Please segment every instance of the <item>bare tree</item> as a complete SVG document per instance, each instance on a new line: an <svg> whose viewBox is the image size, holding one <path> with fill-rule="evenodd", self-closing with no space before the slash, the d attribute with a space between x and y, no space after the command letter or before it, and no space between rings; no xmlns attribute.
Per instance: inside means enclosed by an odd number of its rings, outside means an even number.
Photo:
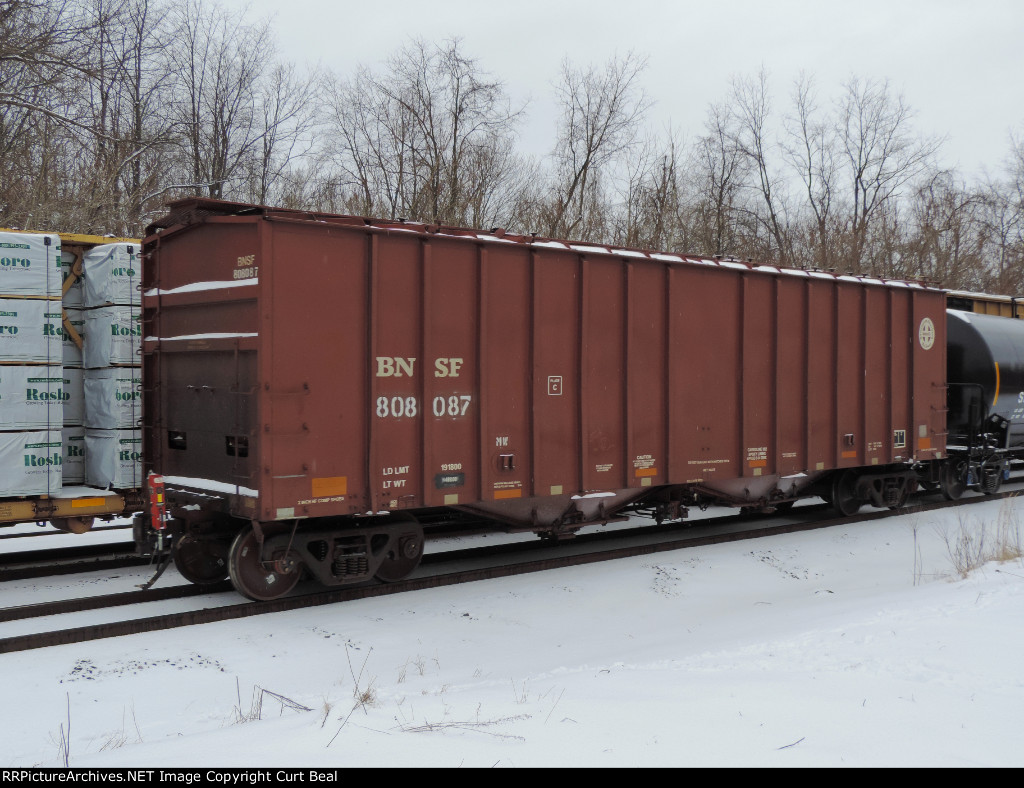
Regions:
<svg viewBox="0 0 1024 788"><path fill-rule="evenodd" d="M1011 137L1011 153L1005 164L1006 177L990 179L982 186L985 230L984 272L982 279L984 289L995 293L1018 294L1024 291L1024 140Z"/></svg>
<svg viewBox="0 0 1024 788"><path fill-rule="evenodd" d="M416 40L392 55L381 75L361 66L351 80L328 79L333 143L328 151L334 174L336 199L362 213L383 213L393 218L404 217L453 224L494 222L507 209L510 192L514 191L519 160L515 152L515 129L522 111L512 109L502 83L481 71L478 62L464 53L457 39L435 46Z"/></svg>
<svg viewBox="0 0 1024 788"><path fill-rule="evenodd" d="M78 43L90 27L77 5L69 0L5 0L0 6L0 218L4 224L48 226L57 220L66 165L74 161L83 136L88 133L88 118L83 117L75 98L86 70Z"/></svg>
<svg viewBox="0 0 1024 788"><path fill-rule="evenodd" d="M556 90L562 113L558 138L553 158L555 166L554 184L546 217L547 233L552 236L570 236L578 234L594 237L601 235L595 220L601 202L600 187L608 164L637 143L642 120L650 106L650 101L639 83L647 61L629 52L624 58L613 58L601 69L590 67L584 70L575 69L567 60L563 63L561 81Z"/></svg>
<svg viewBox="0 0 1024 788"><path fill-rule="evenodd" d="M82 205L75 223L79 229L101 233L138 234L144 228L145 195L158 188L158 182L170 171L165 156L171 149L172 131L171 120L162 108L169 98L171 68L167 55L169 32L167 24L168 8L157 0L83 0L83 6L94 16L93 34L79 42L86 53L88 68L83 104L89 113L91 134L84 144L83 154L93 166L79 169L86 174L75 182Z"/></svg>
<svg viewBox="0 0 1024 788"><path fill-rule="evenodd" d="M632 152L625 165L624 190L620 197L620 203L614 217L612 242L625 246L658 249L669 249L680 243L681 228L680 213L681 206L680 179L682 145L677 134L670 129L665 140L650 136Z"/></svg>
<svg viewBox="0 0 1024 788"><path fill-rule="evenodd" d="M91 28L91 22L84 18L79 5L71 0L5 0L0 5L0 106L35 112L72 127L82 127L77 118L61 110L59 103L49 104L45 99L50 99L71 80L88 70L81 56L80 38Z"/></svg>
<svg viewBox="0 0 1024 788"><path fill-rule="evenodd" d="M753 185L759 196L760 208L753 211L754 218L771 240L770 246L759 255L764 261L789 264L793 257L792 245L785 219L784 183L770 160L776 144L769 138L768 125L771 109L767 72L762 68L756 79L735 77L732 81L731 102L735 123L735 144L738 151L746 157L754 174Z"/></svg>
<svg viewBox="0 0 1024 788"><path fill-rule="evenodd" d="M203 5L203 0L189 0L179 11L176 49L173 56L180 82L176 87L176 120L181 129L184 173L194 189L205 189L208 196L221 199L231 193L230 183L239 176L245 164L251 160L265 132L258 119L258 82L273 53L268 24L248 25L241 14L227 12L216 6L209 8Z"/></svg>
<svg viewBox="0 0 1024 788"><path fill-rule="evenodd" d="M698 202L694 207L696 239L701 252L714 255L742 254L740 224L742 193L749 174L750 160L740 149L736 142L738 136L733 113L727 105L714 105L709 108L705 126L706 133L697 140L694 152L693 174L697 181Z"/></svg>
<svg viewBox="0 0 1024 788"><path fill-rule="evenodd" d="M838 138L834 124L827 119L819 119L812 78L802 72L794 84L792 96L793 113L785 119L786 141L782 146L783 156L800 182L811 218L805 241L811 259L818 268L832 267L836 252L836 203L840 165L839 160Z"/></svg>
<svg viewBox="0 0 1024 788"><path fill-rule="evenodd" d="M365 215L384 215L393 219L403 211L405 159L405 127L400 118L390 118L388 103L375 91L373 74L366 66L360 66L352 78L342 80L331 74L326 76L325 100L329 114L327 140L324 155L328 172L319 182L317 204L324 209L337 211L347 207L354 213Z"/></svg>
<svg viewBox="0 0 1024 788"><path fill-rule="evenodd" d="M985 203L983 193L970 188L950 171L937 172L922 183L916 191L912 204L912 219L907 228L910 237L906 245L907 269L900 271L880 271L884 275L912 276L941 283L945 286L961 289L981 289L983 285L986 232L984 217Z"/></svg>
<svg viewBox="0 0 1024 788"><path fill-rule="evenodd" d="M838 109L838 137L848 171L849 185L847 211L849 235L844 263L855 271L869 270L873 274L878 274L877 267L869 255L868 245L875 220L889 201L899 197L901 189L927 169L941 141L918 137L911 128L912 112L902 95L892 95L888 81L877 82L854 77L847 82Z"/></svg>
<svg viewBox="0 0 1024 788"><path fill-rule="evenodd" d="M378 83L378 88L406 112L413 122L413 160L421 213L439 220L456 223L464 220L467 193L479 188L480 184L469 184L470 160L479 159L482 151L497 152L510 138L510 131L519 113L512 110L501 82L490 79L480 69L477 61L465 56L456 38L439 47L430 47L418 40L391 59L391 81Z"/></svg>
<svg viewBox="0 0 1024 788"><path fill-rule="evenodd" d="M146 223L146 211L155 207L146 205L146 196L158 188L170 171L164 156L170 150L174 135L173 121L163 109L170 102L171 70L169 36L169 8L158 0L127 0L123 14L125 54L121 67L121 79L126 98L128 153L117 165L125 196L124 224L130 234L140 234Z"/></svg>
<svg viewBox="0 0 1024 788"><path fill-rule="evenodd" d="M311 75L301 74L293 64L278 64L272 68L260 83L256 97L256 118L260 132L247 168L249 172L243 198L261 204L278 201L279 192L278 185L286 182L286 173L296 162L304 159L313 149L315 133L320 122L315 110L319 104L318 89L321 80L317 73Z"/></svg>

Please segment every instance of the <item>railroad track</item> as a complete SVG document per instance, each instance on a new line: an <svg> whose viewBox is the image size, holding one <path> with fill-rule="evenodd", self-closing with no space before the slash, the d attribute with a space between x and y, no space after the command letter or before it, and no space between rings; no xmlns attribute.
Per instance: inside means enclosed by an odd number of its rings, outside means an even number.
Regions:
<svg viewBox="0 0 1024 788"><path fill-rule="evenodd" d="M230 602L238 597L227 582L205 587L191 585L154 589L10 608L0 610L0 622L26 619L206 595L217 606L17 636L0 638L0 653L6 653L229 620L450 585L511 576L680 549L818 529L982 502L1019 495L1019 491L1011 490L991 496L980 495L955 502L926 501L894 511L883 510L864 513L852 518L821 517L827 506L806 506L788 513L784 522L763 523L738 515L707 518L681 528L679 524L649 525L612 531L585 534L564 543L552 544L540 540L428 553L414 576L404 581L301 593L268 602Z"/></svg>
<svg viewBox="0 0 1024 788"><path fill-rule="evenodd" d="M0 557L0 582L16 580L31 579L99 570L104 570L146 565L152 560L148 557L136 555L134 541L116 543L94 544L7 553Z"/></svg>

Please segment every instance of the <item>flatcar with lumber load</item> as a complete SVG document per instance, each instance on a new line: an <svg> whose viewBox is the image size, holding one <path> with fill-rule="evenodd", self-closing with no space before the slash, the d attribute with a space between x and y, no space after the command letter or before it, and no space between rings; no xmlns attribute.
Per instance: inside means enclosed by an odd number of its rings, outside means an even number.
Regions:
<svg viewBox="0 0 1024 788"><path fill-rule="evenodd" d="M17 476L23 465L47 463L46 471L57 480L46 485L46 492L27 494L0 494L0 527L26 522L51 523L56 529L80 533L88 531L96 520L130 516L142 510L144 498L140 475L137 483L112 489L106 484L103 489L87 486L63 472L70 453L83 466L83 435L73 436L69 444L67 424L58 407L48 407L46 400L71 400L67 379L55 386L53 376L66 379L72 373L78 386L82 387L83 313L82 291L85 257L91 251L117 243L139 252L140 240L73 233L54 233L0 229L0 257L5 268L16 272L0 283L0 297L5 301L4 315L16 313L24 306L43 303L49 313L39 328L57 338L53 358L23 358L16 355L0 358L0 377L10 377L15 385L22 383L23 400L42 404L38 409L57 417L34 425L54 434L64 433L62 444L55 444L50 456L38 456L38 452L19 451L18 438L27 435L29 421L10 418L10 411L16 408L10 385L4 385L4 407L9 411L2 419L0 438L8 449L0 466L0 482ZM37 240L47 267L39 290L9 284L33 275L32 268L38 264L32 251ZM0 327L7 337L32 328L22 324ZM68 362L59 345L76 348L78 361ZM67 363L79 368L70 373Z"/></svg>

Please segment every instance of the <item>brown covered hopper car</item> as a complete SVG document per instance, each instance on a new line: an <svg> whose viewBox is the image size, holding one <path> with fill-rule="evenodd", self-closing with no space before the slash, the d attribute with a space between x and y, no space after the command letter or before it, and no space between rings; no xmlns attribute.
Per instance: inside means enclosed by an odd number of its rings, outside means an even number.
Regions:
<svg viewBox="0 0 1024 788"><path fill-rule="evenodd" d="M227 565L238 590L254 598L271 598L292 587L303 568L326 584L403 577L416 566L422 551L421 514L444 506L557 538L642 505L660 519L680 517L688 504L718 503L759 508L784 506L801 496L820 493L846 512L866 501L897 506L916 482L913 463L945 456L945 296L923 286L526 237L199 200L177 202L147 237L144 294L145 457L153 470L165 477L172 512L182 532L175 560L197 583L221 578Z"/></svg>

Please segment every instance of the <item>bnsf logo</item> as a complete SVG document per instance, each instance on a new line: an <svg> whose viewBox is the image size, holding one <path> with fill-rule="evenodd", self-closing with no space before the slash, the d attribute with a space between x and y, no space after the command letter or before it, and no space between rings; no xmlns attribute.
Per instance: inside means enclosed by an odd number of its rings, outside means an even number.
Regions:
<svg viewBox="0 0 1024 788"><path fill-rule="evenodd" d="M26 258L0 257L0 268L14 268L18 267L27 268L31 266L31 260Z"/></svg>

